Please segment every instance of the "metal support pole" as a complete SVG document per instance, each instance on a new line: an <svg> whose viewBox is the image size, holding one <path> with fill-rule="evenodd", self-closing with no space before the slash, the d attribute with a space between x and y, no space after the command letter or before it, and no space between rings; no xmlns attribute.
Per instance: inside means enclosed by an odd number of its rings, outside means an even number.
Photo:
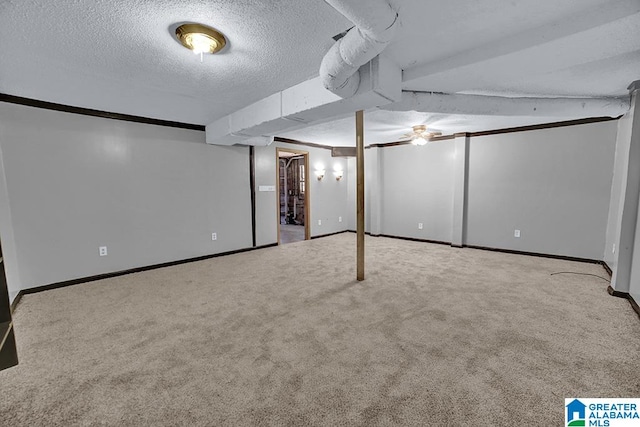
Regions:
<svg viewBox="0 0 640 427"><path fill-rule="evenodd" d="M357 180L357 191L356 196L357 204L357 224L356 228L357 232L357 280L361 281L365 279L365 186L364 163L364 112L361 110L356 112L356 158Z"/></svg>

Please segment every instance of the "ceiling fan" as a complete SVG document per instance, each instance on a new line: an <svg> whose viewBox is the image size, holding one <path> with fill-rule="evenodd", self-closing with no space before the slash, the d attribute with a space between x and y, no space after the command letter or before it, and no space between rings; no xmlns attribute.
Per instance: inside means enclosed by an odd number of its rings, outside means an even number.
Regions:
<svg viewBox="0 0 640 427"><path fill-rule="evenodd" d="M431 138L436 137L442 135L442 133L437 131L427 131L427 127L424 125L416 125L412 127L413 130L414 131L403 135L402 138L406 138L410 140L414 145L425 145Z"/></svg>

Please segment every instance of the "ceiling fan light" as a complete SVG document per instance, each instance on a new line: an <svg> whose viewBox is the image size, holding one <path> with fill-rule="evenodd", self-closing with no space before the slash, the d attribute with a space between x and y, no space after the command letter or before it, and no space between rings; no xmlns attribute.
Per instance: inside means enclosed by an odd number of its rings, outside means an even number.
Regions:
<svg viewBox="0 0 640 427"><path fill-rule="evenodd" d="M422 136L417 136L412 139L411 143L418 146L422 146L426 144L429 141Z"/></svg>

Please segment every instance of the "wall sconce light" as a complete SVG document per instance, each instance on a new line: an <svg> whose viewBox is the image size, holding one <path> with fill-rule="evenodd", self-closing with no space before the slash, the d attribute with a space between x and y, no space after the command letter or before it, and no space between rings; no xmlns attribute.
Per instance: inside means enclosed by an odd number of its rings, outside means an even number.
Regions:
<svg viewBox="0 0 640 427"><path fill-rule="evenodd" d="M323 169L317 169L315 170L315 174L316 176L318 181L322 180L325 174L325 170Z"/></svg>
<svg viewBox="0 0 640 427"><path fill-rule="evenodd" d="M334 174L336 178L336 181L340 181L343 176L343 170L336 170L335 169Z"/></svg>

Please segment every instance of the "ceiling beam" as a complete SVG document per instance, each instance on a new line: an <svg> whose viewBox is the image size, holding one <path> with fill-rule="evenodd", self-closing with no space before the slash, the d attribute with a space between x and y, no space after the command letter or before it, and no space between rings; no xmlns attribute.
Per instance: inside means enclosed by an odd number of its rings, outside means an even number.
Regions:
<svg viewBox="0 0 640 427"><path fill-rule="evenodd" d="M381 109L389 111L416 111L428 113L453 114L484 116L502 116L553 117L573 118L596 117L617 117L626 113L630 106L630 100L628 96L617 98L545 98L523 97L505 97L478 95L451 94L424 92L403 91L401 101L381 107Z"/></svg>
<svg viewBox="0 0 640 427"><path fill-rule="evenodd" d="M416 85L433 84L432 90L455 92L467 89L467 82L463 79L451 79L451 72L473 66L474 74L479 75L484 71L495 73L508 72L510 76L517 75L520 70L525 72L537 69L545 70L551 67L558 69L573 65L587 57L593 57L588 50L597 48L593 46L583 52L575 52L573 57L553 57L554 61L540 61L540 55L528 55L518 61L509 61L510 68L500 66L509 57L522 52L560 41L564 39L622 19L640 12L640 3L636 0L621 0L600 5L567 18L496 41L457 53L447 58L415 66L403 71L403 88L412 89ZM456 84L438 88L439 83L449 83L456 80ZM605 58L622 52L603 52Z"/></svg>

